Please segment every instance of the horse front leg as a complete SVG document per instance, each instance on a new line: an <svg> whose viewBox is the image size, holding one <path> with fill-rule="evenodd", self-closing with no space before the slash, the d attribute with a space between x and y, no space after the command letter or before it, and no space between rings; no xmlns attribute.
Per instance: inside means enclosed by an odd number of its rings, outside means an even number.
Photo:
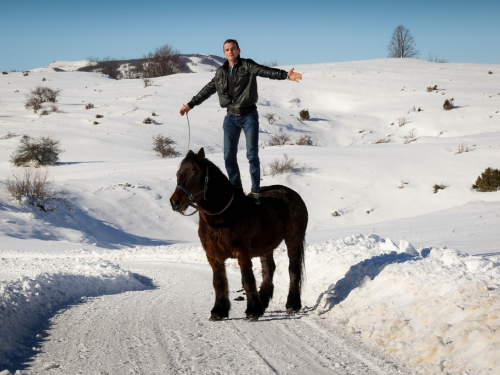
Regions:
<svg viewBox="0 0 500 375"><path fill-rule="evenodd" d="M228 284L225 265L223 260L216 258L212 258L207 255L209 263L212 268L213 272L213 285L215 293L215 301L213 309L211 311L211 315L209 320L214 321L218 321L228 317L229 316L230 304L228 289Z"/></svg>
<svg viewBox="0 0 500 375"><path fill-rule="evenodd" d="M273 256L272 252L264 256L260 257L262 268L262 277L263 277L259 292L260 300L264 309L266 309L269 305L269 301L272 299L274 290L273 277L276 267Z"/></svg>
<svg viewBox="0 0 500 375"><path fill-rule="evenodd" d="M238 264L239 264L242 276L242 281L243 287L246 293L247 299L247 308L245 312L247 320L253 321L257 321L259 317L263 315L265 309L262 305L256 285L256 283L252 268L252 262L250 257L244 256L239 256L238 259Z"/></svg>

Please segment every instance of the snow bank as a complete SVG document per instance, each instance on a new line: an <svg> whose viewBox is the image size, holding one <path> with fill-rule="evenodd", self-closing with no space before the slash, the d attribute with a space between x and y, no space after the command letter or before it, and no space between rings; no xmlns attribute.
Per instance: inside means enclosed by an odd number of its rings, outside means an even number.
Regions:
<svg viewBox="0 0 500 375"><path fill-rule="evenodd" d="M345 327L350 333L359 335L363 340L399 357L412 364L422 373L454 373L487 374L500 373L500 358L498 354L500 337L500 263L482 257L465 255L450 249L421 249L417 252L407 241L401 241L399 247L389 239L381 239L376 236L354 236L341 240L332 240L308 248L306 264L308 276L304 292L304 302L315 307L316 313L336 325ZM279 290L278 297L285 301L287 280L286 259L282 256L279 263L280 274L276 284Z"/></svg>
<svg viewBox="0 0 500 375"><path fill-rule="evenodd" d="M33 276L22 276L12 281L0 281L0 365L7 365L9 358L23 355L26 349L23 341L35 338L34 328L39 327L41 320L48 317L57 309L86 297L117 293L132 290L141 290L146 288L136 279L133 274L107 261L94 261L51 259L44 260L24 258L26 267L33 267L34 263L38 269L54 270ZM23 260L0 259L0 264L13 266L16 262L18 267Z"/></svg>

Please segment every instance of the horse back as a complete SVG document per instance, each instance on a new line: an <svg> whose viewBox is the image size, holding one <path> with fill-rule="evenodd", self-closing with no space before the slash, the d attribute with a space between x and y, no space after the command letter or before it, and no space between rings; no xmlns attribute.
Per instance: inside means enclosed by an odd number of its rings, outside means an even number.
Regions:
<svg viewBox="0 0 500 375"><path fill-rule="evenodd" d="M252 257L262 256L271 252L285 239L295 237L303 241L307 227L308 215L306 206L299 194L286 186L278 185L261 187L261 204L256 205L252 198L246 198L236 201L226 219L225 225L211 225L200 219L199 234L204 249L209 253L224 258L237 258L241 252L247 253Z"/></svg>

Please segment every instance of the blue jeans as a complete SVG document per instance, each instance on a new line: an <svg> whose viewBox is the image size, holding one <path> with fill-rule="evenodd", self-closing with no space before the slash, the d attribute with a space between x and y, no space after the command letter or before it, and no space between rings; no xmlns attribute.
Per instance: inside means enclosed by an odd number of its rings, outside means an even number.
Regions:
<svg viewBox="0 0 500 375"><path fill-rule="evenodd" d="M230 181L236 188L242 189L241 177L237 161L237 155L239 139L242 129L246 139L246 155L248 159L252 185L251 189L256 192L260 192L260 162L258 154L258 146L259 124L257 111L242 116L236 116L229 114L226 115L223 125L224 135L224 157L226 170Z"/></svg>

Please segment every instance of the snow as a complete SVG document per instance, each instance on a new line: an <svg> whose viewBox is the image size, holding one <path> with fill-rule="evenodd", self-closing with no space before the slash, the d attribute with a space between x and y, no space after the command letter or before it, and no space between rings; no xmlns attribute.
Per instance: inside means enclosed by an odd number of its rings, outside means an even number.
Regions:
<svg viewBox="0 0 500 375"><path fill-rule="evenodd" d="M306 282L303 289L304 324L320 329L316 336L295 324L283 322L278 330L299 332L323 357L325 368L338 369L325 353L331 345L324 336L342 333L396 362L402 361L414 373L496 374L500 372L500 230L500 192L480 193L470 187L486 167L499 168L500 152L500 70L498 65L434 63L409 59L384 59L364 61L295 66L304 75L301 84L259 79L260 155L264 171L272 160L287 155L306 167L302 172L277 176L263 175L262 185L284 184L301 193L310 214L306 254ZM33 206L19 205L0 187L0 374L51 371L64 368L44 345L57 345L56 339L30 348L46 320L86 308L95 298L112 305L112 296L132 294L146 305L152 283L165 283L157 293L171 292L166 273L156 267L184 267L186 275L195 267L203 267L208 290L212 287L210 272L197 236L197 216L183 218L171 210L169 198L175 188L175 174L181 158L161 159L152 150L152 136L164 133L177 142L176 149L183 155L188 148L188 122L177 111L213 77L212 65L204 69L200 58L192 58L197 74L182 74L153 79L153 85L145 88L142 80L114 80L99 74L72 71L83 62L57 62L28 74L14 73L0 76L0 184L20 171L9 163L23 133L36 137L49 135L60 140L63 150L59 164L47 168L56 190L66 190L70 205L52 201L53 211L43 212ZM222 168L222 119L224 114L215 96L189 113L191 132L190 149L204 147L209 159ZM25 95L39 84L61 89L56 112L43 117L24 108ZM276 249L275 296L269 314L284 309L288 284L286 248ZM188 303L197 315L179 320L203 324L210 307L199 307L197 300L213 300L208 291L178 297L176 301ZM309 134L317 146L270 146L269 134L287 132L293 140ZM240 162L245 190L251 188L243 142L240 142ZM297 112L308 108L312 119L300 122ZM443 100L454 98L456 108L444 112ZM171 372L189 369L178 362L167 365ZM20 364L24 359L48 357L23 368ZM234 279L238 280L237 264L233 261L227 262ZM352 362L338 367L355 367L361 352L354 351ZM287 374L285 358L272 366ZM278 121L270 126L263 115L273 113ZM432 185L442 183L448 187L434 194ZM243 313L234 306L230 316L243 317ZM416 140L403 143L413 128ZM142 123L155 112L154 124ZM461 144L468 146L469 152L457 153ZM226 322L234 328L242 324L239 320ZM120 364L120 373L128 373L128 365ZM438 91L427 92L426 87L438 85ZM124 322L132 316L122 310ZM183 329L172 323L176 335ZM149 333L146 322L138 328ZM94 103L94 109L85 110L87 103ZM202 328L192 334L209 334ZM350 374L367 373L359 368ZM243 334L251 335L252 324ZM392 142L375 143L382 138Z"/></svg>

